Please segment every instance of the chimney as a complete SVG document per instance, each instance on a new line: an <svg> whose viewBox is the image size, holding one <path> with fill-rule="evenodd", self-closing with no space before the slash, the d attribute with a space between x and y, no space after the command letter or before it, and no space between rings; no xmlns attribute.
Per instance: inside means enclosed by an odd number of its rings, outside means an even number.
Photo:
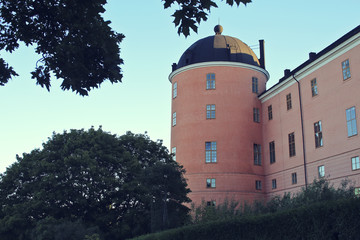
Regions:
<svg viewBox="0 0 360 240"><path fill-rule="evenodd" d="M172 65L172 71L175 71L177 69L177 65L178 64L174 63Z"/></svg>
<svg viewBox="0 0 360 240"><path fill-rule="evenodd" d="M264 40L259 40L260 56L259 63L260 61L260 67L264 69L265 69L265 59L264 44Z"/></svg>
<svg viewBox="0 0 360 240"><path fill-rule="evenodd" d="M310 52L309 55L309 60L314 60L316 57L316 53L314 52Z"/></svg>
<svg viewBox="0 0 360 240"><path fill-rule="evenodd" d="M284 72L284 77L288 77L290 74L291 70L289 69L285 69Z"/></svg>

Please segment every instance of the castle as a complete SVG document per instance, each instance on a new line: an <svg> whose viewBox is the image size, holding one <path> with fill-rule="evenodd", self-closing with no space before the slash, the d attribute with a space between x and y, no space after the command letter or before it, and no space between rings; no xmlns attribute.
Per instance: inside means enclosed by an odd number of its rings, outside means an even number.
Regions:
<svg viewBox="0 0 360 240"><path fill-rule="evenodd" d="M222 28L219 24L215 28L215 35L198 40L185 51L177 64L173 64L169 79L172 85L171 151L174 155L174 159L184 166L186 172L185 176L192 191L189 196L196 205L204 201L211 205L220 203L227 198L241 202L268 199L275 195L281 195L286 192L296 192L316 179L325 177L336 186L345 178L354 180L357 194L360 190L360 137L357 129L360 107L360 25L317 53L310 53L308 60L293 70L284 70L284 76L272 88L266 89L269 74L265 68L264 40L260 40L260 59L250 47L235 37L222 35Z"/></svg>

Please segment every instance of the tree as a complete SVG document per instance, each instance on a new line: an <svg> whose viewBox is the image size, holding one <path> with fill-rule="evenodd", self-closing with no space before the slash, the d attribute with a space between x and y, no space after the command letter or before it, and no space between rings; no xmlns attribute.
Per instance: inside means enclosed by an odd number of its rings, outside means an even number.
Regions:
<svg viewBox="0 0 360 240"><path fill-rule="evenodd" d="M179 9L175 11L173 15L174 21L175 26L178 27L178 35L183 34L185 37L190 35L190 29L197 33L198 26L202 21L206 21L212 7L218 7L216 3L218 1L208 0L161 0L164 1L164 9L171 7L174 3L178 5ZM226 3L233 7L234 3L238 6L242 3L245 5L248 3L252 2L252 0L226 0Z"/></svg>
<svg viewBox="0 0 360 240"><path fill-rule="evenodd" d="M121 82L122 76L120 65L124 63L121 58L119 45L125 35L116 32L109 27L110 21L105 21L100 14L105 11L104 6L107 0L90 0L84 1L62 0L0 0L0 50L11 52L19 47L19 42L23 42L26 46L34 45L36 53L40 54L41 58L37 61L35 70L31 73L37 84L50 91L51 83L51 75L63 80L61 86L62 90L72 90L82 96L88 95L89 90L100 86L103 81L108 80L112 83ZM190 35L190 29L197 32L197 24L206 20L211 8L217 6L213 0L162 0L166 9L177 3L180 7L173 15L175 24L178 28L178 34ZM0 86L5 85L12 77L17 76L16 72L4 59L0 58ZM245 4L252 0L235 0L238 7L241 2ZM230 5L234 5L234 0L229 0L225 2Z"/></svg>
<svg viewBox="0 0 360 240"><path fill-rule="evenodd" d="M35 231L39 236L39 231L49 229L49 218L64 224L66 230L72 232L69 222L79 222L85 230L96 228L100 230L92 233L102 235L106 239L123 239L151 232L152 228L156 230L164 228L164 222L156 221L151 213L159 210L159 206L171 215L176 212L180 218L167 218L168 226L175 227L183 224L186 219L189 209L183 206L184 202L189 202L187 185L183 175L184 169L172 160L171 156L161 142L151 141L147 135L135 135L129 132L125 135L119 137L105 132L100 128L96 130L92 128L87 131L81 130L73 130L59 134L55 134L43 145L43 149L36 149L29 153L17 158L17 162L7 169L5 173L0 176L0 239L30 239ZM166 202L166 207L160 204Z"/></svg>

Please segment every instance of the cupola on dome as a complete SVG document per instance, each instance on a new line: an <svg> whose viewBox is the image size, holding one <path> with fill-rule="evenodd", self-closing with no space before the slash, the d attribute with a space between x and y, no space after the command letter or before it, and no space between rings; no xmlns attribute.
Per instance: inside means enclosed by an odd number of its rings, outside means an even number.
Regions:
<svg viewBox="0 0 360 240"><path fill-rule="evenodd" d="M223 28L220 24L214 27L215 35L204 38L199 40L193 44L184 52L179 61L176 67L177 69L191 64L199 63L204 62L221 61L236 62L248 64L256 66L260 66L259 60L256 55L249 46L240 40L234 37L222 35Z"/></svg>

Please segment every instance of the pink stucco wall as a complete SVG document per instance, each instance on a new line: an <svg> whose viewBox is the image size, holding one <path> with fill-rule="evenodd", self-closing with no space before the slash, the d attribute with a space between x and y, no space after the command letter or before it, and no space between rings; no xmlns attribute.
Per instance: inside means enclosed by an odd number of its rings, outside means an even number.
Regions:
<svg viewBox="0 0 360 240"><path fill-rule="evenodd" d="M336 187L345 178L355 181L355 186L360 187L360 170L353 171L351 167L351 157L360 156L360 139L358 135L348 138L345 109L355 106L357 123L359 127L360 100L357 96L360 90L360 67L360 47L359 45L326 63L305 76L294 76L299 80L300 84L303 113L303 120L308 184L318 177L318 166L325 165L325 175ZM267 115L263 113L263 128L264 146L266 191L269 198L275 194L281 195L285 192L296 192L305 182L304 177L302 136L301 131L298 85L293 78L293 84L279 91L274 91L274 96L267 100L262 102L262 111L267 113L267 107L272 104L274 120L268 120ZM323 147L315 148L314 124L317 120L322 122ZM289 157L287 133L295 132L296 138L296 157ZM341 63L347 58L350 62L351 78L343 81ZM268 143L275 140L276 148L276 163L270 164ZM286 111L286 96L288 92L292 94L293 110ZM318 95L312 97L311 86L311 80L316 79L318 88ZM291 183L291 172L297 172L298 181L295 185ZM271 179L277 179L277 188L272 190Z"/></svg>
<svg viewBox="0 0 360 240"><path fill-rule="evenodd" d="M172 83L177 82L178 94L172 101L172 113L176 111L177 125L172 127L171 147L176 147L176 160L184 166L187 172L185 176L188 180L189 186L192 191L190 197L196 203L213 200L220 202L224 199L224 193L230 199L241 201L263 198L264 190L255 190L255 180L263 180L263 167L253 165L253 143L262 143L262 135L261 124L253 121L253 107L261 109L261 104L256 94L252 92L252 77L258 77L259 93L265 90L266 77L263 73L249 69L238 67L220 66L216 67L203 67L181 72L172 79ZM217 163L205 163L205 141L217 141ZM216 73L216 90L206 90L206 73ZM216 119L206 119L206 104L216 104ZM216 188L206 188L206 178L216 178Z"/></svg>
<svg viewBox="0 0 360 240"><path fill-rule="evenodd" d="M360 106L360 35L341 44L296 72L295 77L299 85L291 75L259 96L252 92L252 77L257 77L259 81L259 93L264 92L267 78L263 71L250 67L226 65L213 65L182 69L171 77L172 84L177 83L177 97L172 99L172 113L176 111L177 123L171 130L171 147L176 147L176 160L185 167L189 186L192 192L189 196L195 204L213 200L220 204L226 198L240 202L267 199L277 195L282 195L286 192L295 193L305 186L305 177L309 185L314 179L319 178L318 167L325 166L325 176L337 187L343 179L353 180L355 187L360 187L360 169L352 170L351 157L360 156L360 130L359 126ZM345 110L355 106L358 135L348 137ZM205 145L207 141L217 141L217 163L205 163ZM314 123L320 120L322 124L323 146L315 148ZM262 150L262 166L254 165L253 143L261 144ZM206 77L208 73L216 73L216 90L206 90ZM296 156L289 157L288 133L295 133ZM343 80L341 62L349 59L351 78ZM216 104L216 119L206 119L206 104ZM269 142L275 141L276 162L270 163ZM256 124L253 120L253 108L260 108L261 122ZM206 188L206 178L216 178L216 188ZM317 82L318 95L312 97L311 82L315 78ZM292 108L288 111L286 100L287 94L291 94ZM255 180L262 181L262 190L255 190ZM272 106L273 120L268 119L268 105ZM292 173L297 174L297 183L292 182ZM301 121L300 106L300 95L301 99L303 121ZM272 188L272 182L276 178L276 188Z"/></svg>

